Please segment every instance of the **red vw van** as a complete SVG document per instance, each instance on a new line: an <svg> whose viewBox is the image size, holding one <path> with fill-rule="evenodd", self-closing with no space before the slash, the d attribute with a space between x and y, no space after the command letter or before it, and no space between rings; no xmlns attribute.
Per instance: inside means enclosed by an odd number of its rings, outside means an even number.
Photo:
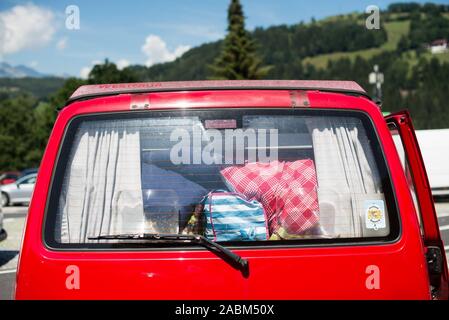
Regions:
<svg viewBox="0 0 449 320"><path fill-rule="evenodd" d="M405 111L383 117L380 108L357 83L343 81L203 81L80 86L60 111L42 161L28 215L18 269L15 297L19 299L448 299L448 275L446 259L426 173L409 114Z"/></svg>

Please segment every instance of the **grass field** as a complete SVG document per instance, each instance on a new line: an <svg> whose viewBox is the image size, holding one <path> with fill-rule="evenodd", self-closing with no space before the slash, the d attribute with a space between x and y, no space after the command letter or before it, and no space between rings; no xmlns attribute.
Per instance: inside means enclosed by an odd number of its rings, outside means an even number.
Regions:
<svg viewBox="0 0 449 320"><path fill-rule="evenodd" d="M410 20L405 20L403 21L395 21L384 23L388 36L388 41L380 47L350 52L339 52L328 54L318 55L313 57L309 57L303 60L303 65L309 63L318 68L326 68L329 60L337 60L343 58L348 58L352 61L358 56L368 59L385 51L390 51L395 50L402 35L408 34L410 26ZM433 55L429 51L421 55L427 59L437 58L441 62L449 63L449 52ZM410 69L417 64L419 59L414 51L404 53L403 58L407 60L410 64ZM449 18L449 13L445 14L445 16Z"/></svg>
<svg viewBox="0 0 449 320"><path fill-rule="evenodd" d="M397 21L389 22L385 23L385 27L387 32L388 37L388 41L381 46L381 47L362 50L350 52L339 52L328 54L319 55L312 57L307 58L303 60L303 64L309 63L313 65L318 68L325 68L327 65L329 60L337 60L341 58L348 58L354 60L357 56L361 56L363 58L368 59L384 51L390 51L395 50L400 39L402 35L406 35L409 31L410 21L406 20L407 21ZM372 32L376 32L374 29Z"/></svg>
<svg viewBox="0 0 449 320"><path fill-rule="evenodd" d="M422 57L429 60L433 58L436 58L441 62L449 63L449 51L447 51L447 52L439 54L431 54L430 52L426 52L422 54ZM410 68L411 67L415 66L418 62L419 59L414 51L410 51L405 54L404 55L410 64Z"/></svg>

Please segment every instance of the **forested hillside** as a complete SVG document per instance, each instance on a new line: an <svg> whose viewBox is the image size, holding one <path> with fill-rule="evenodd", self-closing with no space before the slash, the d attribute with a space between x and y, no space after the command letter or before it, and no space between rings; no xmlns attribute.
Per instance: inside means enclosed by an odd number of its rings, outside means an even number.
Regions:
<svg viewBox="0 0 449 320"><path fill-rule="evenodd" d="M0 99L26 92L30 93L36 97L40 99L45 99L63 86L65 79L61 78L54 77L36 78L26 77L28 78L0 78Z"/></svg>
<svg viewBox="0 0 449 320"><path fill-rule="evenodd" d="M374 65L378 64L385 77L383 100L384 110L393 111L406 107L410 109L415 120L416 127L421 129L449 127L449 104L446 99L449 88L449 52L432 55L426 47L432 41L440 39L449 39L449 5L399 3L391 5L381 13L381 30L369 30L365 28L366 14L358 13L331 17L306 24L302 23L290 26L284 25L265 28L256 28L251 34L258 44L258 52L265 64L272 67L266 78L271 79L330 79L355 80L371 93L371 86L368 82L368 75L372 70ZM141 81L187 80L208 79L211 75L210 65L219 53L223 42L219 41L193 48L174 62L156 65L149 68L142 66L133 66L128 69Z"/></svg>
<svg viewBox="0 0 449 320"><path fill-rule="evenodd" d="M388 38L385 28L372 31L366 29L362 14L352 16L343 16L339 19L322 21L306 24L302 23L291 26L284 25L265 28L257 28L250 34L258 45L258 52L265 64L269 65L273 68L266 78L288 79L297 78L296 69L301 67L303 59L322 54L338 52L349 52L378 47L387 42ZM197 80L210 78L211 74L210 65L220 52L222 41L210 43L191 49L180 58L173 62L153 66L149 68L142 66L136 66L128 67L142 80Z"/></svg>

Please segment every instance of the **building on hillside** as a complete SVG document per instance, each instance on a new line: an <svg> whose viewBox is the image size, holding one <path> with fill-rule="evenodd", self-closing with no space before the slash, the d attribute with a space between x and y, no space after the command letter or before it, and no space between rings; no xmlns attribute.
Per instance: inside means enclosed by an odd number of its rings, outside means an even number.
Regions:
<svg viewBox="0 0 449 320"><path fill-rule="evenodd" d="M433 41L428 45L428 49L432 54L436 54L443 53L448 51L448 43L447 39L439 39Z"/></svg>

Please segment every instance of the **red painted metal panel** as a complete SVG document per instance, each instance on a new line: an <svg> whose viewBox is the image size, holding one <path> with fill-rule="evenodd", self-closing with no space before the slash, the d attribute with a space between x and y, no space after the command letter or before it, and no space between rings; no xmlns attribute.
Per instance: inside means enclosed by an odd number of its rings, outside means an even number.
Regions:
<svg viewBox="0 0 449 320"><path fill-rule="evenodd" d="M77 115L106 112L136 112L129 109L132 99L130 93L76 102L61 111L55 124L45 152L30 207L20 256L16 295L17 299L396 299L429 299L430 295L423 243L420 236L418 223L409 189L391 135L378 107L367 98L335 93L326 93L312 90L306 93L311 108L352 109L362 111L369 115L376 129L390 169L401 219L401 237L395 242L389 244L328 247L264 248L234 250L250 262L250 273L247 278L209 251L201 249L190 251L149 251L71 252L50 250L44 246L42 233L46 203L55 164L65 129L71 119ZM182 108L293 108L289 90L245 90L215 91L206 91L158 92L148 94L149 110L166 110ZM76 265L80 273L80 289L70 290L66 288L67 266ZM366 287L367 267L377 265L380 271L380 288L374 291Z"/></svg>

